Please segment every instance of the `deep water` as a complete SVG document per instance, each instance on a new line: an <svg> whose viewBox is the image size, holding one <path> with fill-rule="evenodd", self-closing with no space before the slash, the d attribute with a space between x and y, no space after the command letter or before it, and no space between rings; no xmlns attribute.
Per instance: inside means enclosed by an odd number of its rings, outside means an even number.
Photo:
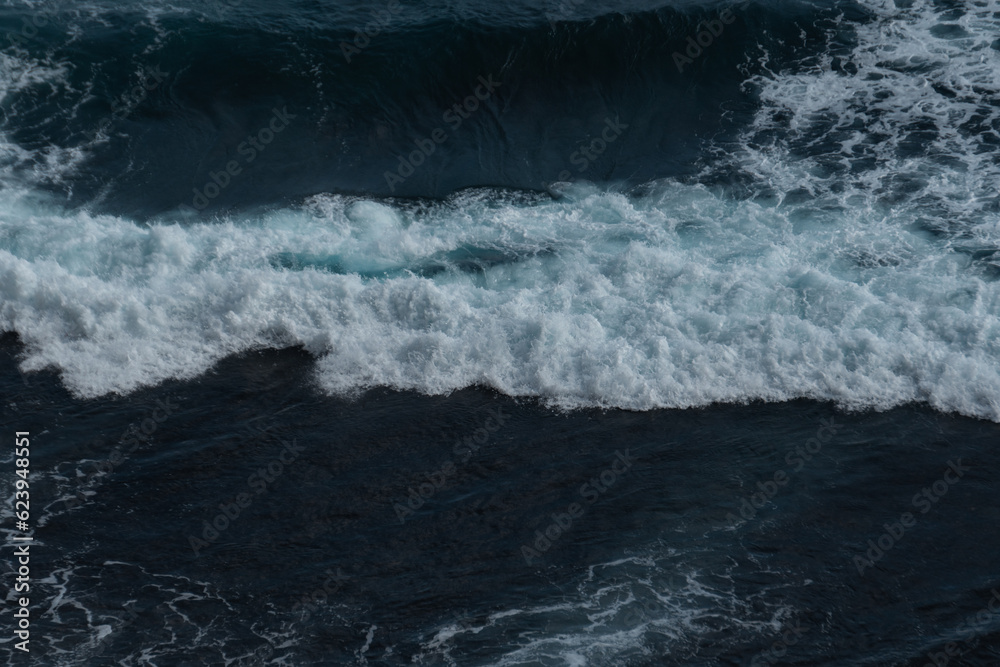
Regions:
<svg viewBox="0 0 1000 667"><path fill-rule="evenodd" d="M314 361L301 351L263 352L226 360L197 381L172 382L122 398L74 400L49 373L21 376L13 363L21 347L8 336L3 345L4 428L32 431L38 525L32 568L40 574L31 664L155 664L749 665L759 653L775 648L774 665L922 665L952 641L960 641L961 657L949 664L992 665L1000 658L1000 615L989 614L981 627L974 620L999 586L996 481L1000 468L996 424L909 406L885 412L845 413L824 402L722 405L690 410L560 412L474 388L441 398L378 389L352 400L329 398L304 381ZM132 424L139 430L160 403L173 410L124 462L87 482L98 461L106 461ZM856 562L906 511L917 521L862 576ZM220 534L196 553L191 543L242 492L252 499ZM523 553L575 502L586 509L538 558ZM301 449L260 494L247 478L280 458L288 442ZM602 493L579 488L612 468L618 451L633 461ZM441 473L446 482L410 514L393 508ZM933 493L951 461L968 468L941 497ZM760 493L781 471L788 476L764 504ZM744 499L762 506L737 519ZM937 501L912 501L926 487ZM782 635L795 641L783 654Z"/></svg>

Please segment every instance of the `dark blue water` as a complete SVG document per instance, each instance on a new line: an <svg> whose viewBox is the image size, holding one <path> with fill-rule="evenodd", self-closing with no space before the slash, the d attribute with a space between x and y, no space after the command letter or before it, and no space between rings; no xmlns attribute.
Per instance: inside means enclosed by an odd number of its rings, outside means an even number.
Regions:
<svg viewBox="0 0 1000 667"><path fill-rule="evenodd" d="M587 666L732 665L1000 665L999 475L1000 465L1000 6L993 0L723 2L570 0L548 3L143 0L135 3L8 0L0 8L0 422L5 437L30 432L30 521L26 531L15 522L19 457L10 446L0 456L6 600L0 650L7 665L497 665ZM31 535L30 591L16 590L17 548ZM30 652L13 633L23 593L29 594Z"/></svg>
<svg viewBox="0 0 1000 667"><path fill-rule="evenodd" d="M25 146L86 147L92 154L87 168L48 184L72 204L95 201L103 210L146 216L186 206L207 212L288 201L317 193L339 191L405 196L443 196L463 187L482 186L535 189L557 180L585 135L600 133L606 117L642 127L598 155L586 178L636 183L695 172L703 140L731 134L753 114L753 92L741 89L747 53L766 50L782 63L795 63L794 56L824 48L824 29L841 10L860 20L865 12L847 2L818 10L799 3L743 6L725 29L730 34L689 64L672 58L703 20L716 21L727 4L655 3L604 7L590 3L502 7L477 3L456 6L373 3L254 3L247 0L228 10L222 3L194 3L183 12L144 4L111 10L95 3L94 16L53 2L37 37L17 43L31 57L73 64L53 91L30 86L10 94L5 107L19 118L11 139ZM447 133L422 168L400 184L384 177L437 128ZM236 160L241 175L214 197L196 196L230 160ZM246 138L269 126L275 109L282 113L273 140L255 144ZM475 95L481 75L494 84L469 106L442 118L455 104ZM8 8L0 27L17 35L25 14Z"/></svg>
<svg viewBox="0 0 1000 667"><path fill-rule="evenodd" d="M10 664L524 664L557 665L761 664L920 665L955 640L962 654L949 664L990 665L1000 657L996 613L975 625L997 587L997 425L910 407L883 413L846 414L825 403L753 404L682 411L561 413L473 388L444 398L375 390L351 402L321 396L301 380L312 361L300 352L264 353L228 360L197 382L171 383L121 399L73 400L51 375L20 376L12 365L17 341L4 340L5 427L32 431L38 526L33 554L35 616L31 657L10 654ZM164 418L121 464L89 480L99 462L108 460L124 432L154 415ZM855 562L907 511L916 520L870 568ZM912 499L927 487L933 499ZM556 538L539 542L537 530ZM944 495L934 492L947 475Z"/></svg>

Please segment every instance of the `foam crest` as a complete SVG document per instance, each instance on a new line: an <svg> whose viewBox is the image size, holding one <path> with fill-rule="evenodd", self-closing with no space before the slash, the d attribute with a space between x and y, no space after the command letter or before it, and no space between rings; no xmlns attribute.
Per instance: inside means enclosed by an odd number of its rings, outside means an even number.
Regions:
<svg viewBox="0 0 1000 667"><path fill-rule="evenodd" d="M1000 6L995 2L934 3L924 0L902 3L889 0L869 0L861 4L873 17L867 23L833 26L828 49L793 68L754 75L744 84L758 92L761 104L753 123L743 134L736 164L763 188L779 198L796 202L807 196L821 205L852 207L884 207L907 212L917 227L949 236L954 247L978 257L1000 258L1000 236L996 235L1000 197L995 184L1000 181L1000 32ZM845 32L853 36L853 46L842 47Z"/></svg>
<svg viewBox="0 0 1000 667"><path fill-rule="evenodd" d="M0 327L20 334L27 347L22 364L24 371L57 368L69 389L82 397L129 391L171 378L194 378L225 356L263 347L300 345L317 356L316 380L326 391L349 394L377 384L440 394L478 383L514 396L536 396L563 407L603 406L636 409L697 406L719 401L826 399L846 406L887 408L910 400L989 419L999 419L1000 285L969 257L889 211L804 209L728 199L703 187L666 183L644 198L586 191L559 201L514 198L489 192L469 193L432 207L405 207L342 197L320 197L299 208L211 224L137 224L118 218L13 205L0 214ZM325 258L296 265L274 260L289 255Z"/></svg>

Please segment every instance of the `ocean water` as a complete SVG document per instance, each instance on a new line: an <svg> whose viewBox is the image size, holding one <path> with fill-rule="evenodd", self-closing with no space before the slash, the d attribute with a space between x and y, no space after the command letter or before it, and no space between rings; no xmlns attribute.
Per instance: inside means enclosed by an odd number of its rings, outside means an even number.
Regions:
<svg viewBox="0 0 1000 667"><path fill-rule="evenodd" d="M0 423L32 434L31 654L0 635L10 665L992 665L1000 661L997 479L1000 461L1000 4L994 0L837 0L741 2L564 0L547 3L143 0L138 2L4 0L0 19ZM3 450L5 554L14 554L15 455Z"/></svg>

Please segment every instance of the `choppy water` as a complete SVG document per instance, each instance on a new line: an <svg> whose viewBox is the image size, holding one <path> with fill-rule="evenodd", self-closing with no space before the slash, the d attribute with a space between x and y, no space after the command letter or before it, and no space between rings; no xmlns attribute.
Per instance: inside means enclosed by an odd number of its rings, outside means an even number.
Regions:
<svg viewBox="0 0 1000 667"><path fill-rule="evenodd" d="M114 399L75 400L48 374L19 377L12 364L19 347L7 338L0 380L6 397L4 427L32 430L36 532L35 632L30 660L10 649L7 664L72 665L763 665L923 665L953 641L962 652L948 664L991 665L999 659L996 566L998 508L994 484L1000 469L997 424L910 407L860 415L811 401L644 412L582 410L567 413L473 389L442 397L377 390L354 402L328 397L301 381L314 363L306 352L268 352L225 361L209 375ZM889 533L908 511L916 521L896 539ZM870 540L889 548L868 565Z"/></svg>
<svg viewBox="0 0 1000 667"><path fill-rule="evenodd" d="M995 0L766 2L364 3L155 0L134 3L6 1L0 9L0 330L5 331L4 426L38 433L39 537L48 541L39 664L245 664L258 648L267 664L747 664L792 622L810 630L777 664L921 664L961 631L962 615L983 608L996 581L990 492L1000 403L1000 5ZM851 560L962 455L976 464L947 499L918 517L912 548L896 549L863 578ZM188 537L251 484L249 474L295 440L310 443L305 460L197 558ZM640 457L614 491L600 495L550 557L527 564L521 549L629 447ZM393 505L447 461L498 405L516 414L404 525ZM845 425L747 526L721 521L771 475L830 418ZM185 407L103 478L90 474L160 400L176 395ZM306 621L293 605L339 569L351 574ZM993 664L992 619L954 664ZM80 652L104 638L105 658Z"/></svg>

